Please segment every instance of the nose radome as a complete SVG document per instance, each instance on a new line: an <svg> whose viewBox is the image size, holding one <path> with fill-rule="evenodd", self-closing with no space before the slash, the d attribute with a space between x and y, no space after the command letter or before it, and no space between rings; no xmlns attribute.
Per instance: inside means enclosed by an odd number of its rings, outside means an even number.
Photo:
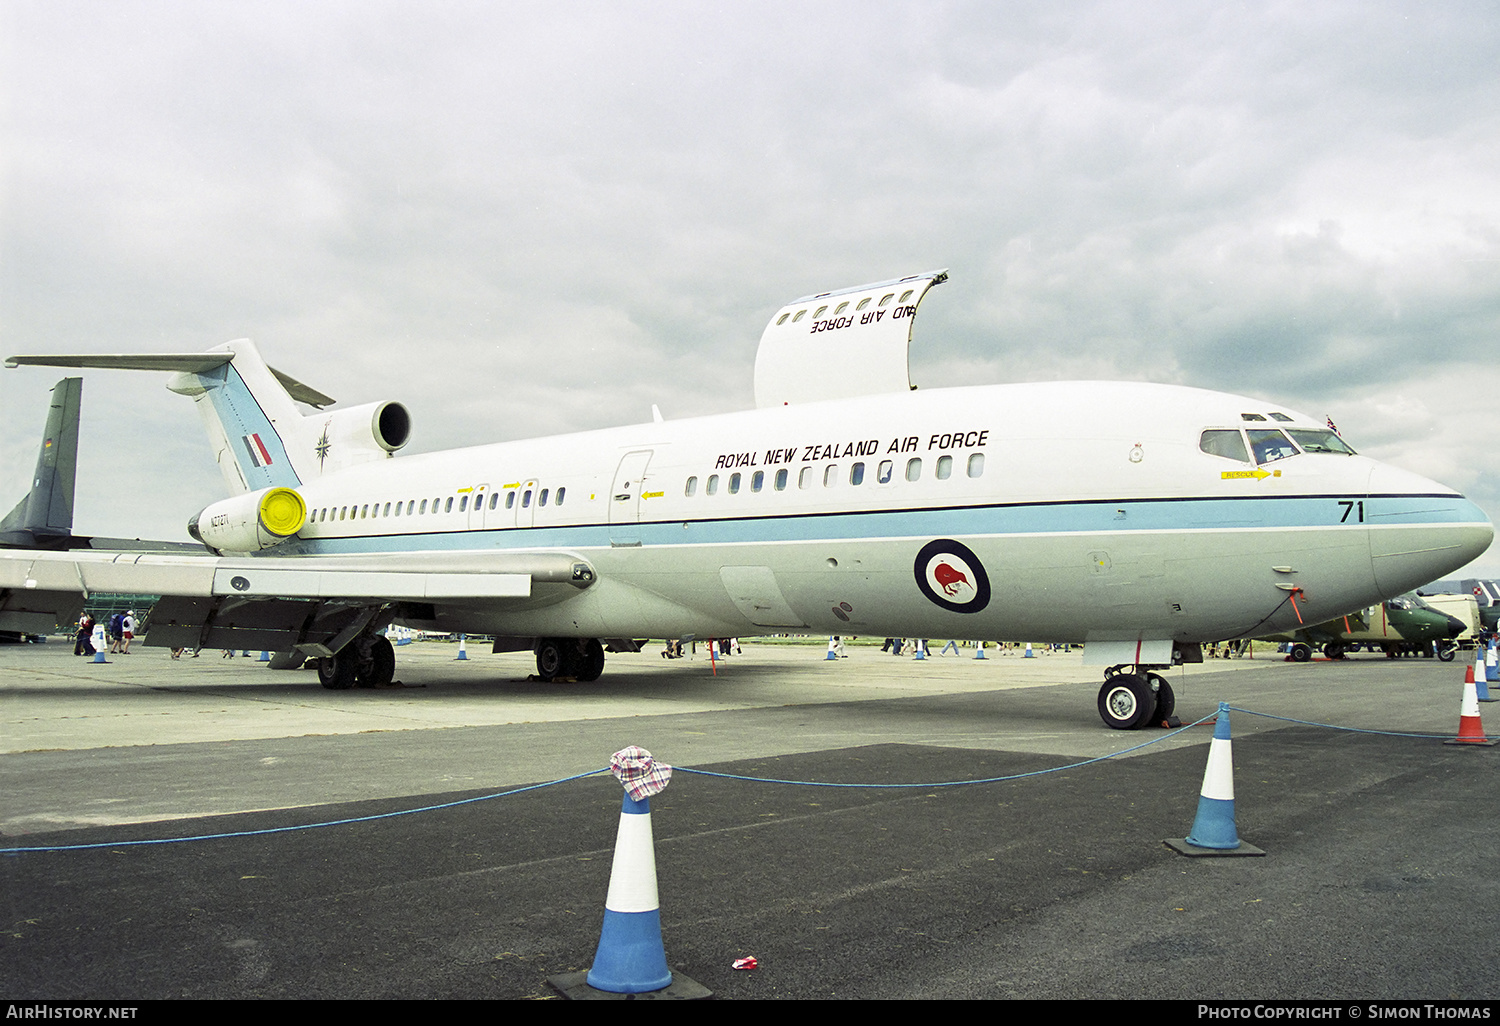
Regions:
<svg viewBox="0 0 1500 1026"><path fill-rule="evenodd" d="M1397 595L1432 582L1480 557L1489 547L1495 534L1492 523L1480 508L1450 488L1421 476L1387 464L1376 463L1372 468L1365 510L1375 582L1383 595Z"/></svg>

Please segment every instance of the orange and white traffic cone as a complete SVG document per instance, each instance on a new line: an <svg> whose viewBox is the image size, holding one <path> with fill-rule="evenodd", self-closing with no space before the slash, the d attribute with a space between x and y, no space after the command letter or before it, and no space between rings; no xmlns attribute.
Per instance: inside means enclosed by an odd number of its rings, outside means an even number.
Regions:
<svg viewBox="0 0 1500 1026"><path fill-rule="evenodd" d="M1447 745L1469 745L1492 746L1497 742L1486 737L1483 730L1479 711L1476 687L1472 680L1465 681L1461 706L1459 732L1457 737L1443 742Z"/></svg>

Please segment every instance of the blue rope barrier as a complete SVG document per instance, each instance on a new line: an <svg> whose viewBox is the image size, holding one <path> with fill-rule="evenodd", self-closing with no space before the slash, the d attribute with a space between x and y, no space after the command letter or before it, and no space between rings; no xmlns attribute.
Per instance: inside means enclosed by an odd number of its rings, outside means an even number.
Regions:
<svg viewBox="0 0 1500 1026"><path fill-rule="evenodd" d="M536 790L609 772L608 766L555 780L491 794L434 805L379 814L317 823L182 837L132 840L73 845L9 848L0 848L0 854L15 854L33 852L50 852L165 844L255 836L282 833L367 822L447 809Z"/></svg>
<svg viewBox="0 0 1500 1026"><path fill-rule="evenodd" d="M172 838L159 838L72 845L0 848L0 855L69 851L203 841L284 833L374 821L443 810L523 793L608 773L609 767L602 768L546 782L447 803L358 817L308 824ZM938 782L906 783L842 783L758 777L674 766L674 772L748 782L830 788L861 789L924 789L957 787L1019 780L1081 768L1133 753L1167 741L1188 730L1217 720L1217 711L1146 742L1109 754L1056 767L992 777ZM1235 706L1226 706L1230 711L1290 723L1343 732L1424 739L1442 739L1451 735L1392 732L1341 726L1270 714Z"/></svg>

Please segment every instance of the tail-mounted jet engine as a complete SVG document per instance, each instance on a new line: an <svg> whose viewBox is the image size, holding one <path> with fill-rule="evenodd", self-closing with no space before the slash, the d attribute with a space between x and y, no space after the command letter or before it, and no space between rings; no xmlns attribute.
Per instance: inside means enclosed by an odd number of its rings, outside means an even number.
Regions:
<svg viewBox="0 0 1500 1026"><path fill-rule="evenodd" d="M270 548L297 534L306 520L307 510L305 502L298 492L286 487L273 487L227 499L210 505L189 521L187 530L191 536L217 551L247 552Z"/></svg>
<svg viewBox="0 0 1500 1026"><path fill-rule="evenodd" d="M345 409L308 416L304 421L314 443L313 448L318 457L320 473L379 459L385 459L405 445L410 438L411 418L408 409L400 402L387 401L365 404Z"/></svg>

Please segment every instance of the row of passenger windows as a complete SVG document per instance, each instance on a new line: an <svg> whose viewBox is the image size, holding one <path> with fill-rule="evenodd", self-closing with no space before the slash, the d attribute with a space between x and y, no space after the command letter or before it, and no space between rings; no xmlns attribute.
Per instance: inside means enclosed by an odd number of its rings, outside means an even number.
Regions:
<svg viewBox="0 0 1500 1026"><path fill-rule="evenodd" d="M857 462L849 466L847 477L841 473L839 464L832 463L822 467L821 475L815 466L803 466L798 473L797 487L804 490L811 489L820 476L825 489L834 487L844 480L851 486L860 486L866 482L866 463ZM949 454L936 459L932 474L938 479L945 480L952 476L954 459ZM895 471L894 461L884 460L875 469L875 483L885 485L892 483ZM966 469L967 477L978 478L983 474L984 452L974 452L967 458ZM906 462L904 479L914 483L922 477L923 459L913 458ZM786 491L790 482L790 468L780 468L774 474L772 485L775 491ZM767 471L758 471L749 474L749 490L753 493L765 490ZM742 473L729 474L726 486L728 494L739 494L744 483ZM704 492L708 495L716 495L720 487L720 475L712 474L705 481ZM685 483L684 495L692 498L698 491L698 476L690 476Z"/></svg>
<svg viewBox="0 0 1500 1026"><path fill-rule="evenodd" d="M439 513L468 512L473 497L473 510L478 511L485 502L484 496L471 497L468 493L459 495L426 499L332 507L324 507L313 510L308 523L387 517L416 516ZM522 489L511 489L504 492L504 509L515 509L518 500L522 509L531 508L533 501L542 508L550 504L560 507L565 501L566 487L558 487L554 495L550 488L536 489L530 487ZM498 510L502 492L496 491L489 494L487 506L490 511Z"/></svg>
<svg viewBox="0 0 1500 1026"><path fill-rule="evenodd" d="M1200 437L1200 450L1208 454L1249 463L1253 452L1255 464L1263 464L1298 455L1302 452L1352 455L1356 452L1333 430L1301 428L1274 429L1267 428L1242 431L1231 429L1211 429L1203 431Z"/></svg>
<svg viewBox="0 0 1500 1026"><path fill-rule="evenodd" d="M800 322L808 312L805 308L798 311L794 315L789 311L783 314L776 322L778 326L784 323L790 318L793 323ZM838 305L829 316L836 317L843 314L853 300L846 300ZM855 313L865 310L874 298L870 296L861 300L855 308ZM887 306L895 297L895 292L882 296L877 305L879 307ZM811 317L816 320L824 315L828 310L828 304L816 308ZM907 289L897 302L904 305L914 293L916 289Z"/></svg>

